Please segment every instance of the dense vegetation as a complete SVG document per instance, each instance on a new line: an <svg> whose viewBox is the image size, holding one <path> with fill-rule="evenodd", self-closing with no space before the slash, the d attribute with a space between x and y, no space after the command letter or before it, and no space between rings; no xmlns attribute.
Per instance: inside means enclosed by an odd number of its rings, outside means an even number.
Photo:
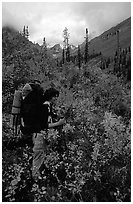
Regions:
<svg viewBox="0 0 133 204"><path fill-rule="evenodd" d="M71 202L96 202L130 202L131 188L131 118L131 100L130 79L123 80L123 76L114 74L113 69L113 64L110 63L110 68L101 69L101 56L95 56L89 60L86 64L82 63L80 69L73 62L65 63L60 67L50 56L46 54L40 46L34 45L25 38L11 29L4 28L3 31L3 51L3 80L3 133L2 137L3 147L3 164L2 172L3 190L3 202L11 201L20 202L46 201ZM67 123L59 129L49 130L48 135L49 146L46 158L46 167L43 171L38 182L32 181L31 172L31 166L32 148L28 146L7 148L6 141L13 141L14 137L10 129L10 115L14 89L21 89L24 83L38 77L42 82L43 89L53 86L60 90L60 94L57 105L57 112L60 117L65 115Z"/></svg>

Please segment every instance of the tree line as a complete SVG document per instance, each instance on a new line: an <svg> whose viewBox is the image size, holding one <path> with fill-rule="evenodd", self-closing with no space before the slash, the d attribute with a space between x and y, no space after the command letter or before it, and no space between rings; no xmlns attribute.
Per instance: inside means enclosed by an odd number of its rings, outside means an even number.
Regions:
<svg viewBox="0 0 133 204"><path fill-rule="evenodd" d="M131 50L130 46L127 48L123 49L119 47L118 50L117 49L113 58L109 57L107 58L103 57L101 52L97 53L94 53L94 50L92 54L88 54L89 46L89 39L88 34L88 30L86 27L85 45L84 49L84 53L81 53L81 47L82 46L78 45L77 53L72 55L70 52L69 37L68 29L66 27L63 32L64 34L64 46L62 52L62 57L60 61L57 57L57 66L61 66L65 63L67 63L71 62L80 68L81 68L82 64L84 64L88 63L88 61L94 58L99 56L101 58L101 62L100 67L102 70L109 68L109 66L113 66L113 74L118 75L116 76L121 77L126 81L131 81ZM28 39L30 34L29 35L29 30L28 26L24 26L23 29L23 31L21 33L22 36ZM44 36L42 48L44 53L45 59L47 56L47 45L45 37ZM119 35L117 35L118 40L119 39ZM119 34L119 31L116 32Z"/></svg>
<svg viewBox="0 0 133 204"><path fill-rule="evenodd" d="M121 77L126 81L131 81L131 48L130 46L124 49L120 48L119 52L117 51L116 51L114 56L113 58L109 57L105 59L106 58L101 58L101 63L100 68L102 69L106 69L110 67L111 66L113 66L113 74L118 75L116 76Z"/></svg>
<svg viewBox="0 0 133 204"><path fill-rule="evenodd" d="M101 69L103 70L109 68L109 66L113 66L113 74L117 75L117 77L120 77L126 81L131 81L131 48L130 46L124 49L123 50L120 46L118 49L120 50L116 50L114 57L109 57L107 58L103 57L101 52L97 53L94 53L94 49L92 54L88 54L89 47L88 36L88 31L86 28L86 39L85 43L84 52L82 55L80 45L78 45L78 47L77 54L73 55L70 55L70 47L68 46L66 50L63 48L62 57L61 61L59 62L57 58L57 66L61 66L66 62L71 62L73 63L80 68L81 68L82 64L85 64L89 62L89 60L90 60L99 56L101 61L100 66ZM66 57L65 55L66 53Z"/></svg>

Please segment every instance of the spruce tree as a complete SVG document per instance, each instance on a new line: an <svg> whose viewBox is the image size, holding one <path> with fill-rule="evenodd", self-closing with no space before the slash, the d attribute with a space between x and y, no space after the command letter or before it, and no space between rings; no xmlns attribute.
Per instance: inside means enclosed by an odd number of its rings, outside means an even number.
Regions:
<svg viewBox="0 0 133 204"><path fill-rule="evenodd" d="M62 56L62 62L64 65L65 59L65 51L63 47Z"/></svg>
<svg viewBox="0 0 133 204"><path fill-rule="evenodd" d="M46 51L47 50L47 46L45 36L43 39L43 47Z"/></svg>
<svg viewBox="0 0 133 204"><path fill-rule="evenodd" d="M25 30L25 36L28 40L29 37L29 34L28 25Z"/></svg>
<svg viewBox="0 0 133 204"><path fill-rule="evenodd" d="M69 62L70 60L70 53L69 40L69 35L68 30L66 27L63 31L63 38L64 36L63 45L64 43L63 47L64 46L63 50L64 48L63 53L63 64L65 60L65 52L66 54L66 61Z"/></svg>
<svg viewBox="0 0 133 204"><path fill-rule="evenodd" d="M26 35L26 29L24 25L23 32L22 33L25 38Z"/></svg>
<svg viewBox="0 0 133 204"><path fill-rule="evenodd" d="M88 29L86 27L86 37L84 38L86 38L85 51L85 65L88 61Z"/></svg>
<svg viewBox="0 0 133 204"><path fill-rule="evenodd" d="M47 58L47 45L45 37L43 39L42 50L42 54L43 58Z"/></svg>
<svg viewBox="0 0 133 204"><path fill-rule="evenodd" d="M81 59L80 46L78 44L78 66L80 70L81 64Z"/></svg>

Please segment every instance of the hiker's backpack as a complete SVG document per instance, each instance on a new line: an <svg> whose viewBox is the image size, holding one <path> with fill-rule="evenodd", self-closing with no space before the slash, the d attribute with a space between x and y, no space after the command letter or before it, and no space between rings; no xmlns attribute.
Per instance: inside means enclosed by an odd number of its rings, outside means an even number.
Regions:
<svg viewBox="0 0 133 204"><path fill-rule="evenodd" d="M11 116L11 122L10 124L12 128L13 126L13 131L14 135L18 135L19 133L19 128L23 134L28 134L36 132L39 132L45 128L45 123L46 123L44 115L45 115L43 103L44 103L43 93L43 89L38 85L33 83L29 83L24 86L25 87L31 88L27 90L26 88L25 93L26 94L23 93L24 87L22 91L20 91L16 90L14 94ZM24 96L25 94L25 98Z"/></svg>
<svg viewBox="0 0 133 204"><path fill-rule="evenodd" d="M44 129L45 125L44 116L45 112L44 114L43 102L44 102L43 96L43 92L39 85L34 84L30 84L30 85L32 89L24 99L22 100L21 105L20 115L22 123L21 124L21 129L22 133L26 134L35 133L39 132Z"/></svg>

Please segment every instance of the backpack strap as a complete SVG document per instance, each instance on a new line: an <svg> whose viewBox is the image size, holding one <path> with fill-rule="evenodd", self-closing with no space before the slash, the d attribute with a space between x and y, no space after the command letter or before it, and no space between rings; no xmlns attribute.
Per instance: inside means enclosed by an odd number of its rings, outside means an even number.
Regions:
<svg viewBox="0 0 133 204"><path fill-rule="evenodd" d="M48 114L49 112L48 119L48 123L52 123L53 122L52 119L50 106L50 102L46 101L42 104L44 105L48 105Z"/></svg>

